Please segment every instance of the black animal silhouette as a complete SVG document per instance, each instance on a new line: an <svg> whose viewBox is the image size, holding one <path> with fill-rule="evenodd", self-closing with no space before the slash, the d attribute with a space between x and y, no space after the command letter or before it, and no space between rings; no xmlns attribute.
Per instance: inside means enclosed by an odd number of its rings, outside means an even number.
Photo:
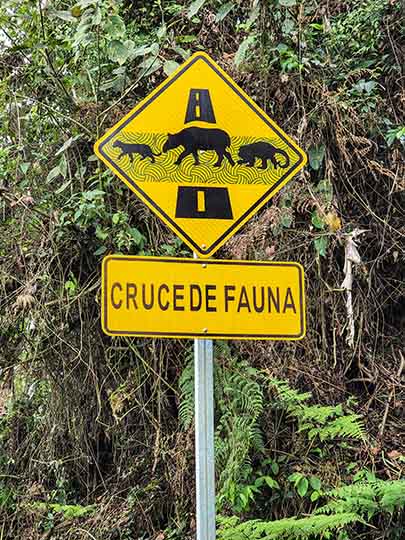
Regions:
<svg viewBox="0 0 405 540"><path fill-rule="evenodd" d="M260 141L250 144L244 145L239 148L239 157L238 164L246 164L250 167L254 167L256 158L262 161L261 169L266 169L268 164L268 160L270 160L276 170L278 166L285 168L289 166L290 161L287 153L283 150L275 147L269 143ZM279 163L276 158L276 154L283 156L285 160L284 164Z"/></svg>
<svg viewBox="0 0 405 540"><path fill-rule="evenodd" d="M129 157L131 163L133 162L135 153L141 155L141 160L142 160L150 156L152 163L155 163L155 156L160 156L160 153L157 154L153 153L149 145L145 144L138 144L126 143L117 139L112 146L121 150L121 154L117 157L120 159L125 156Z"/></svg>
<svg viewBox="0 0 405 540"><path fill-rule="evenodd" d="M230 153L227 149L231 143L229 135L224 131L220 129L211 128L189 127L175 134L168 134L168 138L163 147L163 152L167 152L180 146L184 146L184 150L179 156L174 164L180 165L184 158L189 155L193 155L194 159L195 165L199 165L199 161L198 150L214 150L218 157L217 162L213 165L218 168L222 163L224 157L226 157L229 163L233 166L235 164Z"/></svg>

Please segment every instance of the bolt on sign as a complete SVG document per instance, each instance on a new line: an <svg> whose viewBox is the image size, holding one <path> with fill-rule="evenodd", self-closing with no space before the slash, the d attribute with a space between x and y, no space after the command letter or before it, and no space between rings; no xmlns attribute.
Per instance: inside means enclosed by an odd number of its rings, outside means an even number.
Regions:
<svg viewBox="0 0 405 540"><path fill-rule="evenodd" d="M297 340L305 336L305 310L304 273L301 265L294 262L270 262L207 260L172 258L110 255L104 258L102 270L102 324L104 332L110 335L152 337L242 339Z"/></svg>
<svg viewBox="0 0 405 540"><path fill-rule="evenodd" d="M307 158L302 149L272 120L250 98L206 53L196 53L95 143L96 155L169 226L194 251L201 257L209 257L268 201L305 165Z"/></svg>

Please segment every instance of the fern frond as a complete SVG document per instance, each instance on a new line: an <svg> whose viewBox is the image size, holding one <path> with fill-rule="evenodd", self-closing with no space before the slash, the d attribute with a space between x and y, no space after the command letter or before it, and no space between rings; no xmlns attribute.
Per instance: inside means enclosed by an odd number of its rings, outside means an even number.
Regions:
<svg viewBox="0 0 405 540"><path fill-rule="evenodd" d="M301 415L302 421L325 423L328 419L333 417L343 415L342 405L340 404L336 406L327 406L315 405L302 407Z"/></svg>
<svg viewBox="0 0 405 540"><path fill-rule="evenodd" d="M250 429L251 434L250 436L250 440L254 449L259 452L264 452L265 448L264 443L262 431L258 426L253 425Z"/></svg>
<svg viewBox="0 0 405 540"><path fill-rule="evenodd" d="M405 509L405 479L401 480L393 481L389 482L385 482L383 486L381 482L377 486L378 495L380 502L382 508L387 511L392 513L397 509Z"/></svg>
<svg viewBox="0 0 405 540"><path fill-rule="evenodd" d="M215 374L215 388L217 411L219 418L215 435L215 445L217 469L219 474L218 485L218 505L228 502L232 507L248 483L253 482L251 461L253 452L260 452L264 451L263 437L259 422L264 406L264 397L261 383L261 373L246 362L232 360L225 367L217 364Z"/></svg>
<svg viewBox="0 0 405 540"><path fill-rule="evenodd" d="M274 388L278 396L279 403L290 411L294 411L298 407L299 407L306 401L312 397L312 394L308 392L306 393L301 393L290 387L287 381L286 381L273 378L269 380L270 386Z"/></svg>
<svg viewBox="0 0 405 540"><path fill-rule="evenodd" d="M380 480L375 480L367 482L361 482L342 486L339 488L329 491L325 495L331 498L330 502L316 510L317 514L324 514L348 512L355 512L361 515L367 515L370 519L375 513L386 512L393 512L397 510L405 509L405 480L388 481Z"/></svg>
<svg viewBox="0 0 405 540"><path fill-rule="evenodd" d="M307 431L310 439L317 437L322 441L328 440L332 440L338 437L365 440L365 435L364 422L360 416L354 413L348 414L344 413L342 405L332 406L308 405L305 402L312 397L311 393L300 393L290 387L286 381L282 381L275 379L271 379L269 384L277 390L279 405L286 409L289 415L297 419L299 426L299 431Z"/></svg>
<svg viewBox="0 0 405 540"><path fill-rule="evenodd" d="M218 540L306 540L318 538L324 536L331 531L341 529L347 525L357 522L363 522L363 519L355 513L343 513L335 515L313 515L303 518L287 518L270 522L265 522L257 520L253 520L242 523L234 522L236 520L222 521L220 529L218 531Z"/></svg>
<svg viewBox="0 0 405 540"><path fill-rule="evenodd" d="M300 427L300 430L309 429L308 436L311 439L317 436L323 441L339 437L356 439L361 440L365 440L365 433L364 424L360 416L356 414L352 414L350 415L345 415L330 422L328 425L319 427L314 427L310 424L305 424Z"/></svg>
<svg viewBox="0 0 405 540"><path fill-rule="evenodd" d="M187 429L191 426L194 416L194 360L192 356L185 366L182 372L179 380L180 394L179 419L183 429Z"/></svg>
<svg viewBox="0 0 405 540"><path fill-rule="evenodd" d="M231 357L231 350L228 342L226 341L220 340L216 340L215 343L214 350L214 354L215 358L225 358L230 359Z"/></svg>

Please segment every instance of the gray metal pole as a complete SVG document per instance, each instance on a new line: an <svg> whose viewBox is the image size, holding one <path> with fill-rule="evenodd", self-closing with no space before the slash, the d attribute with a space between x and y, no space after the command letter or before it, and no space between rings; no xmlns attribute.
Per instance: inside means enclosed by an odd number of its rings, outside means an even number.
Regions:
<svg viewBox="0 0 405 540"><path fill-rule="evenodd" d="M215 476L214 453L214 399L213 392L213 340L194 339L195 371L195 429L196 463L196 502L197 540L215 540L216 535L215 514Z"/></svg>

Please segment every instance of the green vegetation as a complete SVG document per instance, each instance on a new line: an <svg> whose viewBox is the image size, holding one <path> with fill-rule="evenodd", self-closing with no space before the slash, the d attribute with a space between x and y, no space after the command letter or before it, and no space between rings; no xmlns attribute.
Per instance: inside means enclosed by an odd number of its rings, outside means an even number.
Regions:
<svg viewBox="0 0 405 540"><path fill-rule="evenodd" d="M349 407L309 405L311 394L298 392L290 387L287 382L269 378L267 374L232 359L226 345L218 344L217 357L223 355L226 359L226 366L217 366L215 374L216 383L215 390L217 419L216 442L216 462L218 477L217 508L222 512L229 508L238 516L263 505L270 496L273 509L287 498L297 496L307 501L312 515L265 521L254 519L241 522L239 517L219 517L219 539L269 538L331 538L331 530L340 530L339 538L344 538L349 526L355 524L371 525L373 516L398 516L405 508L405 480L387 481L379 480L367 470L361 470L351 475L354 464L349 461L355 439L366 443L364 428L360 415L343 411ZM264 410L265 399L262 389L267 384L276 395L270 401L273 419L278 410L285 415L283 424L297 427L296 435L288 440L299 448L305 448L305 453L301 455L300 469L290 474L296 463L296 453L276 453L272 459L266 456L260 419ZM325 490L325 481L316 476L317 471L328 465L336 450L340 451L341 464L349 462L347 478L353 483ZM193 406L192 361L185 367L181 380L182 400L179 413L183 424L187 429L191 423ZM275 449L283 442L276 439L273 443Z"/></svg>
<svg viewBox="0 0 405 540"><path fill-rule="evenodd" d="M393 0L327 2L320 0L132 0L2 0L0 8L0 539L113 540L187 540L195 537L193 417L193 366L189 341L107 338L100 329L100 269L102 257L110 253L191 256L189 252L93 154L93 142L196 50L207 51L266 112L307 151L309 162L304 171L217 253L220 258L299 261L306 270L308 336L301 342L216 342L215 387L215 431L218 540L322 539L339 540L403 540L405 533L404 355L403 350L405 289L404 208L403 32L401 2Z"/></svg>

